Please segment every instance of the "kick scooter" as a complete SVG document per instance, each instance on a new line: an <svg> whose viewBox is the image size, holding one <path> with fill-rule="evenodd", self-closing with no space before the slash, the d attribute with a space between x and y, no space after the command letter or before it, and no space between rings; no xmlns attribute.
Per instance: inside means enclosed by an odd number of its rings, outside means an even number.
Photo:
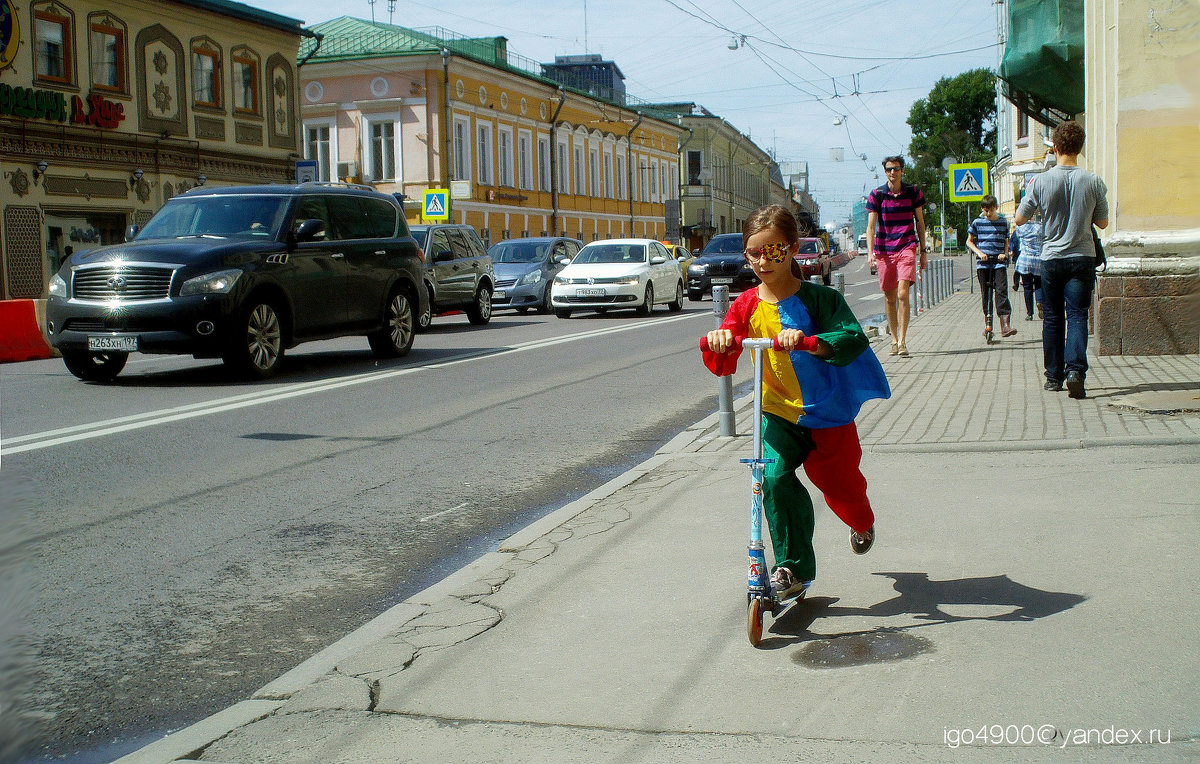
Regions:
<svg viewBox="0 0 1200 764"><path fill-rule="evenodd" d="M762 366L764 349L782 350L775 338L735 338L735 346L752 350L754 371L754 432L752 458L738 460L751 468L751 532L748 550L749 562L747 602L747 635L752 646L758 646L762 637L764 613L769 612L776 618L791 604L804 597L808 584L782 599L768 577L762 529L763 508L762 489L765 467L775 460L763 458L762 431ZM701 339L701 349L707 350L707 337Z"/></svg>
<svg viewBox="0 0 1200 764"><path fill-rule="evenodd" d="M994 283L996 271L990 267L988 260L982 260L982 264L986 266L982 271L984 275L981 284L985 309L985 325L984 334L986 344L993 345L993 316L995 289Z"/></svg>

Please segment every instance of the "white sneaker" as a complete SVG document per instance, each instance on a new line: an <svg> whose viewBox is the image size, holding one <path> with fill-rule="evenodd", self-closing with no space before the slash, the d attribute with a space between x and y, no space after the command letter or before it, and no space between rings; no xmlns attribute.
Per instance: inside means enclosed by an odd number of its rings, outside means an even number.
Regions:
<svg viewBox="0 0 1200 764"><path fill-rule="evenodd" d="M861 555L867 553L872 547L875 537L875 532L873 526L871 529L862 534L857 533L851 530L850 535L850 542L853 553Z"/></svg>

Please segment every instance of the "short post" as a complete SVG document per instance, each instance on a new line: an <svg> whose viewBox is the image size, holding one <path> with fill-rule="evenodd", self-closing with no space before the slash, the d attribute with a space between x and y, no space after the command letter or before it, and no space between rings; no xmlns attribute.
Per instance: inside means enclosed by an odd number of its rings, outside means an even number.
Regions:
<svg viewBox="0 0 1200 764"><path fill-rule="evenodd" d="M840 272L834 274L834 285L838 292L844 295L845 293L845 274Z"/></svg>
<svg viewBox="0 0 1200 764"><path fill-rule="evenodd" d="M732 437L736 436L735 417L732 404L733 396L732 374L718 378L718 408L720 437ZM720 327L730 307L729 296L729 287L722 285L712 286L713 308L716 329Z"/></svg>

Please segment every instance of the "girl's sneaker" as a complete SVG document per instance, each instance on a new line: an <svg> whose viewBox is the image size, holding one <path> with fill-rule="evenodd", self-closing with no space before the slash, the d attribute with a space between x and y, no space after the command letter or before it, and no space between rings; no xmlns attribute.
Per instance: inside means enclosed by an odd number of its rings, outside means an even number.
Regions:
<svg viewBox="0 0 1200 764"><path fill-rule="evenodd" d="M851 530L850 535L850 543L853 553L861 555L867 553L872 546L875 536L874 527L864 533L860 534Z"/></svg>
<svg viewBox="0 0 1200 764"><path fill-rule="evenodd" d="M804 592L811 583L798 581L787 567L778 567L770 578L776 599L785 600Z"/></svg>

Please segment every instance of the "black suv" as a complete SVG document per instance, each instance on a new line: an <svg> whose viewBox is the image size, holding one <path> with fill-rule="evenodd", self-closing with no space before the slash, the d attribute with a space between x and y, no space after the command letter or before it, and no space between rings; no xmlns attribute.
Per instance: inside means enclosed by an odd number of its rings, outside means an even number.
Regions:
<svg viewBox="0 0 1200 764"><path fill-rule="evenodd" d="M460 309L464 310L472 324L481 325L489 323L492 315L492 292L496 283L492 261L475 230L471 226L460 224L412 225L411 233L425 254L424 278L430 308L417 316L417 330L424 331L431 325L433 314Z"/></svg>
<svg viewBox="0 0 1200 764"><path fill-rule="evenodd" d="M744 257L742 234L738 233L716 235L709 241L701 253L687 268L687 285L689 301L701 301L705 293L711 294L712 285L728 285L730 293L743 291L757 285L758 279Z"/></svg>
<svg viewBox="0 0 1200 764"><path fill-rule="evenodd" d="M409 236L402 210L392 197L369 189L339 184L306 183L292 186L255 186L194 189L167 202L140 232L131 225L124 243L73 254L50 281L46 318L51 340L74 375L88 381L109 381L121 371L130 352L191 354L198 358L222 357L228 366L253 378L267 378L278 370L286 349L305 341L364 334L377 357L405 356L412 347L416 316L428 310L427 292L422 288L422 263L416 242Z"/></svg>

